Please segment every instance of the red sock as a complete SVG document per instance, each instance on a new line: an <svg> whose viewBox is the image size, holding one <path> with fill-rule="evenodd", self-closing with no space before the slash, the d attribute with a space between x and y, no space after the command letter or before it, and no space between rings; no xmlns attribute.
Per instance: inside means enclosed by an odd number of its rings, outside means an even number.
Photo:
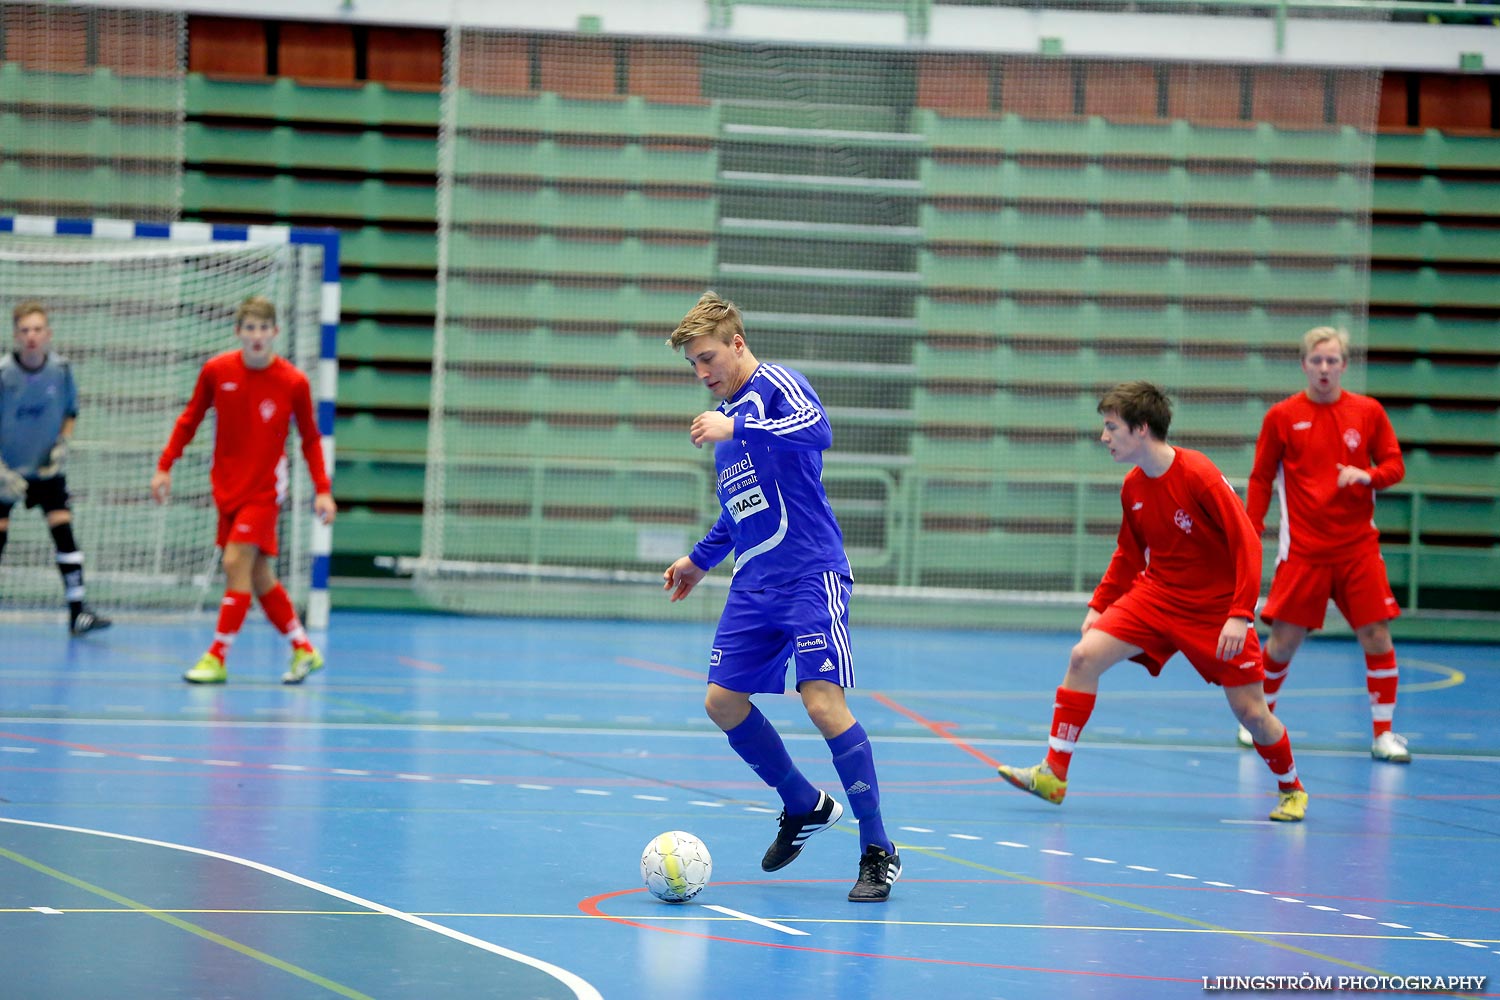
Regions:
<svg viewBox="0 0 1500 1000"><path fill-rule="evenodd" d="M274 588L260 596L260 604L268 619L280 632L289 637L294 648L312 650L311 646L289 598L282 585L278 582Z"/></svg>
<svg viewBox="0 0 1500 1000"><path fill-rule="evenodd" d="M217 623L214 640L208 652L222 660L226 658L228 650L242 626L250 605L251 597L249 592L226 590L222 601Z"/></svg>
<svg viewBox="0 0 1500 1000"><path fill-rule="evenodd" d="M1284 662L1275 660L1267 653L1263 657L1265 675L1263 683L1263 691L1268 707L1274 712L1279 691L1286 678L1289 667L1289 661Z"/></svg>
<svg viewBox="0 0 1500 1000"><path fill-rule="evenodd" d="M1058 778L1066 780L1075 744L1090 716L1097 698L1095 694L1075 691L1060 686L1057 690L1046 760L1048 767Z"/></svg>
<svg viewBox="0 0 1500 1000"><path fill-rule="evenodd" d="M1398 672L1395 650L1379 655L1365 654L1366 683L1369 696L1373 731L1376 738L1392 729L1393 716L1397 698Z"/></svg>
<svg viewBox="0 0 1500 1000"><path fill-rule="evenodd" d="M1275 744L1267 746L1255 744L1255 749L1265 761L1277 780L1279 791L1285 792L1303 788L1297 773L1288 732L1284 732L1282 736Z"/></svg>

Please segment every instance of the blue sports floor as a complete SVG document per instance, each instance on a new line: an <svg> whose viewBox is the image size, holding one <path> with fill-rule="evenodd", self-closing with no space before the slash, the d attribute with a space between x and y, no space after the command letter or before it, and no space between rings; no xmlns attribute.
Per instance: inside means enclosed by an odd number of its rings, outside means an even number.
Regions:
<svg viewBox="0 0 1500 1000"><path fill-rule="evenodd" d="M129 625L70 643L60 623L0 623L0 995L9 1000L108 998L784 998L1151 998L1203 996L1205 977L1485 977L1467 996L1500 994L1500 649L1397 641L1404 681L1396 719L1417 757L1409 767L1371 762L1363 664L1352 638L1311 641L1294 664L1281 706L1312 801L1304 825L1268 823L1274 784L1258 756L1237 748L1228 706L1179 659L1156 681L1130 663L1112 670L1074 762L1068 801L1056 808L1002 784L992 763L1038 761L1071 635L855 629L855 712L874 739L886 819L906 866L888 904L847 903L859 846L852 817L812 839L796 864L769 876L758 869L780 805L732 753L700 709L710 626L338 614L326 644L329 667L300 687L282 687L283 642L258 621L234 648L227 687L194 689L177 678L200 654L212 628ZM648 838L670 828L698 834L714 854L713 884L688 905L661 904L641 888L637 859ZM837 791L833 767L793 696L758 699L813 782Z"/></svg>

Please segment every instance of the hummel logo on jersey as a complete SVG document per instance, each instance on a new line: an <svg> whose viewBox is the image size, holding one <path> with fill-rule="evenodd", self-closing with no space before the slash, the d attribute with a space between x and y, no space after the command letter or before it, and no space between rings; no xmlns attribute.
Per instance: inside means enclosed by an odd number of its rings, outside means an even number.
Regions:
<svg viewBox="0 0 1500 1000"><path fill-rule="evenodd" d="M238 387L237 382L228 381L221 384L220 388L226 391L235 391Z"/></svg>
<svg viewBox="0 0 1500 1000"><path fill-rule="evenodd" d="M861 780L856 780L856 782L846 788L846 792L851 795L870 791L871 787L866 783Z"/></svg>
<svg viewBox="0 0 1500 1000"><path fill-rule="evenodd" d="M823 663L819 668L819 672L831 672L837 669L828 658Z"/></svg>
<svg viewBox="0 0 1500 1000"><path fill-rule="evenodd" d="M1143 509L1144 505L1143 501L1137 501L1132 505L1131 510L1136 511Z"/></svg>
<svg viewBox="0 0 1500 1000"><path fill-rule="evenodd" d="M1174 523L1187 534L1191 534L1193 523L1191 516L1183 510L1179 508L1174 515Z"/></svg>
<svg viewBox="0 0 1500 1000"><path fill-rule="evenodd" d="M1291 426L1293 430L1305 430L1311 428L1313 422L1309 421L1300 421L1295 423Z"/></svg>

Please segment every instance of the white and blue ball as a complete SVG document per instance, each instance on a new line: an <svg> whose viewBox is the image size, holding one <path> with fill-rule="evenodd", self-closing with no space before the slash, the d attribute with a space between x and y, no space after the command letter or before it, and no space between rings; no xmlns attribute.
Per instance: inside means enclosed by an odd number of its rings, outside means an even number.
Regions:
<svg viewBox="0 0 1500 1000"><path fill-rule="evenodd" d="M707 884L712 874L712 861L708 849L700 839L691 834L680 831L669 831L654 837L646 846L641 857L641 875L648 890L659 899L670 902L682 902L694 898Z"/></svg>

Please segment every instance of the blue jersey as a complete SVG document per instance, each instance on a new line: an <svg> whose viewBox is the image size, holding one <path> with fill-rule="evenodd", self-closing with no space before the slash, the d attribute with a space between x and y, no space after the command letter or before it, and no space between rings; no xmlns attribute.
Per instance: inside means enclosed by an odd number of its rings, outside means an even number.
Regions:
<svg viewBox="0 0 1500 1000"><path fill-rule="evenodd" d="M0 460L13 471L27 477L34 477L38 467L44 463L67 418L77 417L77 391L69 363L61 355L49 353L39 368L29 371L13 352L0 357Z"/></svg>
<svg viewBox="0 0 1500 1000"><path fill-rule="evenodd" d="M847 577L851 575L842 535L822 483L823 453L832 443L832 430L819 398L801 373L776 365L762 363L734 396L717 408L734 419L735 437L716 444L717 494L723 508L714 526L689 555L698 567L711 570L733 550L736 558L732 587L758 590L829 571Z"/></svg>

